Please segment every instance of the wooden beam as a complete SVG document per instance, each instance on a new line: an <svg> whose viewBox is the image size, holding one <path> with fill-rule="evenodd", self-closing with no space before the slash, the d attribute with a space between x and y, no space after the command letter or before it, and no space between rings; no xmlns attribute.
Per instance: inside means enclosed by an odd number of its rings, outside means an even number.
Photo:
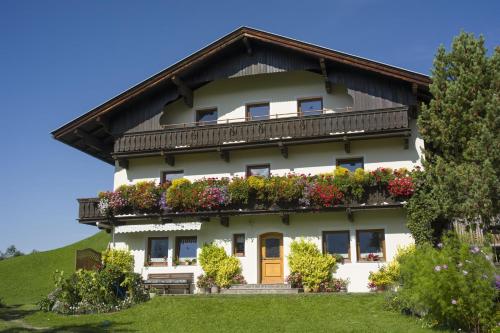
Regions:
<svg viewBox="0 0 500 333"><path fill-rule="evenodd" d="M110 128L109 120L103 116L99 116L95 118L96 123L100 125L107 134L112 135Z"/></svg>
<svg viewBox="0 0 500 333"><path fill-rule="evenodd" d="M283 214L282 216L281 214L281 219L282 223L286 225L290 225L290 219L289 214Z"/></svg>
<svg viewBox="0 0 500 333"><path fill-rule="evenodd" d="M404 138L403 140L404 148L405 150L409 149L409 139L411 134L408 132Z"/></svg>
<svg viewBox="0 0 500 333"><path fill-rule="evenodd" d="M416 98L418 94L418 84L416 83L412 83L412 93Z"/></svg>
<svg viewBox="0 0 500 333"><path fill-rule="evenodd" d="M84 143L86 145L100 151L104 152L108 152L108 150L105 145L93 136L81 129L76 129L75 131L74 129L74 134L81 139Z"/></svg>
<svg viewBox="0 0 500 333"><path fill-rule="evenodd" d="M253 52L250 41L248 38L249 37L244 36L246 37L242 37L244 38L242 39L247 51L248 56L253 54Z"/></svg>
<svg viewBox="0 0 500 333"><path fill-rule="evenodd" d="M346 153L350 153L351 151L351 147L350 140L346 137L344 137L344 149Z"/></svg>
<svg viewBox="0 0 500 333"><path fill-rule="evenodd" d="M162 153L161 155L164 157L165 163L169 165L170 166L174 166L175 164L175 155L169 154L167 154L163 152Z"/></svg>
<svg viewBox="0 0 500 333"><path fill-rule="evenodd" d="M325 89L327 93L331 93L332 89L332 86L330 81L328 77L325 60L324 58L320 58L319 63L320 61L320 64L321 72L325 82Z"/></svg>
<svg viewBox="0 0 500 333"><path fill-rule="evenodd" d="M184 102L188 107L192 108L193 106L193 93L192 89L187 86L184 81L182 81L179 77L174 75L171 79L173 83L177 86L179 94L183 97Z"/></svg>
<svg viewBox="0 0 500 333"><path fill-rule="evenodd" d="M220 216L220 224L226 227L229 227L229 217L227 216Z"/></svg>
<svg viewBox="0 0 500 333"><path fill-rule="evenodd" d="M129 167L129 161L126 159L118 159L117 162L120 167L124 169L128 169Z"/></svg>
<svg viewBox="0 0 500 333"><path fill-rule="evenodd" d="M350 222L354 222L354 213L351 208L347 207L349 208L346 208L346 211L347 217Z"/></svg>
<svg viewBox="0 0 500 333"><path fill-rule="evenodd" d="M280 150L281 155L285 158L288 158L288 147L286 146L281 142L279 142L278 145L278 147Z"/></svg>
<svg viewBox="0 0 500 333"><path fill-rule="evenodd" d="M219 154L220 158L224 160L224 161L228 163L230 162L230 158L229 151L227 150L223 150L219 147L218 146L217 151Z"/></svg>

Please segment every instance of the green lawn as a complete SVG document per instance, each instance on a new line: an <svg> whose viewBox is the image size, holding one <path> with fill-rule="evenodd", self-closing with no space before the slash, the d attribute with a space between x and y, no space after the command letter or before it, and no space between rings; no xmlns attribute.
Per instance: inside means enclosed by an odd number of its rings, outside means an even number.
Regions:
<svg viewBox="0 0 500 333"><path fill-rule="evenodd" d="M62 270L68 273L74 271L75 261L75 250L79 249L90 248L100 251L105 249L110 239L109 235L104 232L100 232L91 237L65 247L49 251L32 254L0 261L0 297L6 304L23 304L36 303L41 297L45 296L54 288L53 279L53 274L56 269Z"/></svg>
<svg viewBox="0 0 500 333"><path fill-rule="evenodd" d="M50 331L91 332L109 331L114 332L372 332L426 332L414 318L406 317L397 313L384 310L384 294L325 294L323 295L306 295L204 296L175 296L157 297L148 302L120 312L110 314L75 316L65 316L47 313L25 311L24 322L35 327L52 327Z"/></svg>
<svg viewBox="0 0 500 333"><path fill-rule="evenodd" d="M384 309L384 295L378 294L263 295L247 296L200 296L194 295L157 297L145 303L117 313L96 315L67 316L38 312L34 304L53 289L52 275L57 268L69 272L73 271L75 250L89 247L98 250L104 249L110 238L106 233L98 233L92 237L63 248L6 260L0 262L0 297L8 304L8 308L0 308L0 333L23 332L179 332L371 332L428 332L415 319Z"/></svg>

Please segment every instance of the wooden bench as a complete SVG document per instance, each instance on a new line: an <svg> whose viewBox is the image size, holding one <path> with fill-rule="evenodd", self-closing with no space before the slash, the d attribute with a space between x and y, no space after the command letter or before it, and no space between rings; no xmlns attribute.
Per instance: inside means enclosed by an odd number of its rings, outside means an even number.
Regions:
<svg viewBox="0 0 500 333"><path fill-rule="evenodd" d="M183 294L189 294L191 291L191 287L194 282L194 273L162 273L160 274L149 274L147 280L143 282L147 289L154 288L162 291L162 294L166 294L172 291L176 291L173 293L177 293L177 291L182 291Z"/></svg>

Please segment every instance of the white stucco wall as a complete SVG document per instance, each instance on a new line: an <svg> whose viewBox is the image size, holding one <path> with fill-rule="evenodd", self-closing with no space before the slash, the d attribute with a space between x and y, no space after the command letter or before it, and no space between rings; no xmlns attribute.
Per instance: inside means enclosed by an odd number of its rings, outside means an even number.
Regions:
<svg viewBox="0 0 500 333"><path fill-rule="evenodd" d="M245 117L246 105L266 102L270 103L270 118L292 116L297 113L297 100L304 98L323 97L323 109L333 111L344 111L348 107L353 107L353 98L348 94L346 89L339 86L334 86L331 94L327 94L324 87L324 81L321 75L305 71L290 72L269 74L218 80L212 82L194 91L193 108L189 108L181 99L165 107L161 123L166 124L191 123L196 121L196 111L214 107L218 109L219 122L234 121L242 121Z"/></svg>
<svg viewBox="0 0 500 333"><path fill-rule="evenodd" d="M116 234L116 246L129 248L135 255L135 270L146 278L149 273L162 272L193 272L196 276L202 273L199 266L171 266L176 236L197 235L199 247L206 242L215 241L225 247L228 253L232 252L232 234L243 232L246 236L246 256L241 259L244 275L248 283L259 283L258 236L268 232L281 232L284 236L284 262L285 276L289 274L287 260L290 242L294 239L305 237L316 243L321 249L322 231L349 230L351 239L351 256L353 262L340 265L337 276L352 280L348 291L367 291L367 280L369 272L378 269L381 263L356 263L356 230L384 228L387 260L391 260L397 248L411 243L412 239L406 225L404 209L355 212L355 222L348 222L345 213L297 214L290 216L290 225L283 225L278 216L231 217L229 228L223 227L214 218L211 222L203 223L200 231L146 232L122 234ZM423 142L417 131L415 121L411 120L412 132L409 149L404 149L402 138L376 139L351 142L351 153L345 153L343 143L330 143L290 146L288 159L283 158L277 148L271 148L231 151L229 164L222 160L217 153L200 153L175 156L175 167L168 166L161 157L142 158L129 160L129 169L123 169L117 166L114 177L115 188L123 184L129 184L144 180L160 181L161 172L183 170L186 178L193 180L205 177L223 177L244 176L247 165L270 163L272 174L285 174L291 172L309 174L315 174L333 171L337 159L363 157L366 171L379 167L410 168L421 165ZM162 121L169 124L191 122L195 121L195 110L217 107L220 121L245 117L245 104L260 102L270 102L270 115L282 115L297 112L297 99L311 97L322 97L325 109L333 110L352 105L352 98L336 86L332 95L326 94L322 76L307 72L294 72L214 81L195 91L193 108L187 108L181 100L166 107ZM148 237L169 236L169 267L143 267Z"/></svg>
<svg viewBox="0 0 500 333"><path fill-rule="evenodd" d="M357 262L356 253L356 230L373 229L383 229L385 233L386 255L389 262L394 256L398 247L407 245L413 242L405 225L404 211L400 209L391 210L355 212L354 222L349 222L344 212L312 214L296 214L290 216L290 225L284 225L278 216L231 217L229 227L223 227L215 218L210 222L203 223L201 229L196 231L152 232L141 232L115 235L116 247L121 248L127 248L133 252L135 259L135 271L142 274L145 279L148 274L155 273L193 272L195 277L203 273L199 265L189 266L172 266L176 236L196 236L200 248L204 243L214 241L225 248L228 254L232 253L232 242L233 234L240 233L245 233L245 257L239 257L243 270L243 274L248 283L259 283L260 266L259 257L259 235L270 232L278 232L284 235L284 277L289 274L288 259L290 244L293 240L303 238L313 242L322 250L322 231L350 231L350 251L352 262L339 265L335 277L350 278L349 292L361 292L368 291L367 285L369 272L379 269L383 262ZM169 237L168 267L144 267L145 255L148 237Z"/></svg>

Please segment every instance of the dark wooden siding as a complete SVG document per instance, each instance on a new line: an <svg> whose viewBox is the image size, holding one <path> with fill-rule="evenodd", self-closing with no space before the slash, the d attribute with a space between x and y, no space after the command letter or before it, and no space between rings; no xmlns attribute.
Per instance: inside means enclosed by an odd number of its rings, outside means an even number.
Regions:
<svg viewBox="0 0 500 333"><path fill-rule="evenodd" d="M319 72L319 60L288 50L268 46L264 48L257 44L253 46L253 55L246 54L245 50L230 50L202 67L192 69L182 77L190 87L199 87L208 82L223 78L231 78L252 75L301 70L308 70ZM329 78L333 84L343 84L354 101L354 110L365 110L387 108L416 104L415 98L412 94L409 84L379 76L358 70L329 65L328 70ZM174 85L168 85L147 96L142 96L140 100L132 103L124 108L111 119L111 125L112 133L116 136L126 133L132 133L157 130L161 129L159 120L165 105L180 98Z"/></svg>

